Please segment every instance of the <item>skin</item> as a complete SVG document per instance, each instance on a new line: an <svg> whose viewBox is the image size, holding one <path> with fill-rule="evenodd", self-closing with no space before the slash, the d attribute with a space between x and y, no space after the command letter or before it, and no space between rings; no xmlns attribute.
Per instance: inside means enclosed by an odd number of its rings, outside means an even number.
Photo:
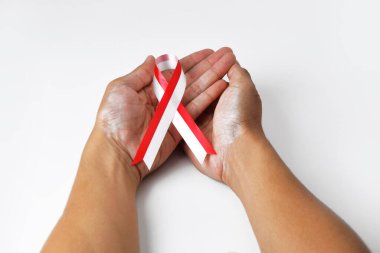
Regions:
<svg viewBox="0 0 380 253"><path fill-rule="evenodd" d="M208 156L203 164L199 164L187 146L183 144L183 148L196 167L204 174L229 186L243 202L262 252L369 252L365 245L351 228L309 192L295 177L283 162L268 141L261 126L261 101L248 72L237 63L231 49L223 48L215 52L211 50L202 50L182 59L181 64L186 74L187 86L182 102L192 117L198 119L198 125L211 142L218 155ZM83 152L77 175L64 213L45 244L41 252L139 252L137 216L135 200L139 183L149 173L143 162L131 167L132 158L135 153L157 105L151 84L153 74L154 58L150 56L145 62L129 74L114 80L108 86L100 106L96 123ZM182 139L176 129L171 125L153 165L153 170L157 169L170 155ZM228 73L229 84L220 79ZM167 72L163 74L168 80L171 73Z"/></svg>
<svg viewBox="0 0 380 253"><path fill-rule="evenodd" d="M157 102L151 85L154 67L154 58L150 55L143 63L128 75L115 79L107 87L98 112L96 123L83 152L75 181L66 207L62 216L44 246L42 252L139 252L137 217L135 199L138 186L140 182L149 172L143 162L131 167L132 158L135 153L154 112ZM222 48L215 52L209 49L202 50L181 59L181 65L186 75L187 87L182 102L191 116L195 118L201 114L227 87L227 83L221 79L235 62L235 57L230 48ZM174 150L181 139L176 129L172 125L162 144L151 171L153 171L166 160ZM168 79L170 72L164 72L164 76Z"/></svg>
<svg viewBox="0 0 380 253"><path fill-rule="evenodd" d="M243 203L262 252L369 252L368 248L354 231L341 219L303 186L284 163L269 142L264 133L261 122L262 109L260 97L247 70L246 70L237 63L227 72L230 82L228 87L221 96L215 107L205 111L197 122L203 132L212 142L218 155L214 156L209 156L203 164L199 164L187 146L184 147L187 154L194 164L202 173L227 185L232 189Z"/></svg>

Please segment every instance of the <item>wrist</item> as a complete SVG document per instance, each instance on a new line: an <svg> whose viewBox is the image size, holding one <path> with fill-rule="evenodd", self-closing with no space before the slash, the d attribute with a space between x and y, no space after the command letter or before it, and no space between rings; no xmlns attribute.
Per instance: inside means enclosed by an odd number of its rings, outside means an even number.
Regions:
<svg viewBox="0 0 380 253"><path fill-rule="evenodd" d="M265 161L262 157L266 157L268 153L271 149L271 145L262 131L256 132L249 130L240 136L232 143L230 147L226 153L225 162L223 166L224 170L223 176L223 180L234 192L239 192L242 186L242 182L244 178L248 178L251 173L254 173L254 169L255 170L261 169L264 165Z"/></svg>
<svg viewBox="0 0 380 253"><path fill-rule="evenodd" d="M131 165L132 159L130 155L114 141L106 136L102 130L95 127L93 130L85 147L82 155L80 168L97 171L111 176L119 175L124 177L128 180L128 184L133 188L137 189L138 186L141 180L141 173L137 167Z"/></svg>

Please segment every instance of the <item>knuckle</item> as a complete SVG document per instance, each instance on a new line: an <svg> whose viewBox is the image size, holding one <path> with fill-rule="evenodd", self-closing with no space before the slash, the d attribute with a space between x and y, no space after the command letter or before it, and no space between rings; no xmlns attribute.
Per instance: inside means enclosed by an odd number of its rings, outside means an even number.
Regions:
<svg viewBox="0 0 380 253"><path fill-rule="evenodd" d="M192 117L193 118L197 115L198 111L198 106L197 106L195 101L192 101L189 105L188 103L187 109L189 113Z"/></svg>
<svg viewBox="0 0 380 253"><path fill-rule="evenodd" d="M195 96L199 95L202 91L201 86L196 83L195 83L189 87L192 87L190 88L194 96Z"/></svg>
<svg viewBox="0 0 380 253"><path fill-rule="evenodd" d="M191 70L187 72L186 75L187 84L189 85L189 82L193 81L194 79L195 81L196 75L195 71L191 71Z"/></svg>
<svg viewBox="0 0 380 253"><path fill-rule="evenodd" d="M241 71L242 74L247 76L250 77L251 77L250 73L249 72L246 68L242 68Z"/></svg>
<svg viewBox="0 0 380 253"><path fill-rule="evenodd" d="M120 86L128 84L126 82L126 77L130 76L130 74L129 74L126 76L119 77L113 80L107 85L107 89L110 90L111 90Z"/></svg>
<svg viewBox="0 0 380 253"><path fill-rule="evenodd" d="M121 78L120 77L113 80L109 83L109 86L113 86L111 87L116 86L117 86L121 84L122 82Z"/></svg>
<svg viewBox="0 0 380 253"><path fill-rule="evenodd" d="M110 90L109 91L113 89L117 84L117 82L118 81L114 80L112 81L107 85L106 90Z"/></svg>

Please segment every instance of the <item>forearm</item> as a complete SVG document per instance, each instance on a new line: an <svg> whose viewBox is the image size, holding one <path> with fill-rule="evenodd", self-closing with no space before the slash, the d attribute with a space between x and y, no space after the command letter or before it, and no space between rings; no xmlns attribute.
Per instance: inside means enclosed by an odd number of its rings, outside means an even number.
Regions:
<svg viewBox="0 0 380 253"><path fill-rule="evenodd" d="M137 216L135 202L136 191L139 180L139 175L133 168L129 167L130 159L118 149L109 142L105 140L103 134L94 130L85 148L74 184L65 211L44 247L43 252L138 252L138 237Z"/></svg>
<svg viewBox="0 0 380 253"><path fill-rule="evenodd" d="M238 140L231 149L227 165L230 181L228 182L241 200L246 210L260 246L263 252L368 252L367 248L351 228L315 197L301 184L282 161L265 137L249 135Z"/></svg>

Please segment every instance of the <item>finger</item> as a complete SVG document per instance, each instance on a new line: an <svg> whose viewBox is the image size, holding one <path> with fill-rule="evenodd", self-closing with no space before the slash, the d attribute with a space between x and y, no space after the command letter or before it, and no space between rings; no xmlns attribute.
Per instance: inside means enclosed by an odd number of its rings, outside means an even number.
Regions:
<svg viewBox="0 0 380 253"><path fill-rule="evenodd" d="M146 58L146 59L144 63L142 64L129 74L129 78L132 79L128 81L132 82L129 85L136 90L139 90L150 84L152 81L154 70L155 58L151 55Z"/></svg>
<svg viewBox="0 0 380 253"><path fill-rule="evenodd" d="M241 67L239 63L235 63L229 70L227 74L228 77L230 81L230 85L233 86L239 87L253 84L250 74L246 69Z"/></svg>
<svg viewBox="0 0 380 253"><path fill-rule="evenodd" d="M185 107L187 111L193 119L197 119L200 114L205 113L199 123L203 124L198 127L208 127L203 125L205 121L206 114L212 114L216 105L213 106L211 105L216 103L218 98L223 92L227 88L228 84L223 80L219 80ZM170 125L169 132L176 145L180 141L182 137L178 132L174 125Z"/></svg>
<svg viewBox="0 0 380 253"><path fill-rule="evenodd" d="M213 53L214 53L214 51L210 49L204 49L199 51L198 51L191 54L185 57L180 60L181 66L185 74L188 71L200 62L206 58ZM174 70L166 70L162 72L166 80L169 80Z"/></svg>
<svg viewBox="0 0 380 253"><path fill-rule="evenodd" d="M227 87L229 85L223 80L219 80L214 83L214 84L207 88L207 89L194 99L188 104L187 103L186 108L189 113L192 117L194 119L195 119L205 111L223 92Z"/></svg>
<svg viewBox="0 0 380 253"><path fill-rule="evenodd" d="M211 49L204 49L199 51L198 51L191 54L181 59L180 61L182 68L185 73L195 66L197 64L215 52Z"/></svg>
<svg viewBox="0 0 380 253"><path fill-rule="evenodd" d="M227 53L232 53L231 49L227 47L223 47L218 50L188 70L186 74L187 84L190 85L196 80L204 73L214 64Z"/></svg>
<svg viewBox="0 0 380 253"><path fill-rule="evenodd" d="M250 73L237 62L229 70L227 75L229 79L229 85L230 87L234 87L242 90L242 93L245 93L251 91L258 97L258 101L260 101L260 98L257 90L252 80Z"/></svg>
<svg viewBox="0 0 380 253"><path fill-rule="evenodd" d="M130 73L124 76L118 78L111 82L115 85L125 84L137 91L143 88L151 83L152 81L154 70L155 59L152 55L148 56L144 62Z"/></svg>
<svg viewBox="0 0 380 253"><path fill-rule="evenodd" d="M213 85L216 81L223 78L223 77L228 71L235 62L235 55L231 52L227 52L229 53L223 55L220 59L215 62L196 80L186 89L184 96L182 101L186 106L190 101L194 99L203 92L209 87Z"/></svg>

